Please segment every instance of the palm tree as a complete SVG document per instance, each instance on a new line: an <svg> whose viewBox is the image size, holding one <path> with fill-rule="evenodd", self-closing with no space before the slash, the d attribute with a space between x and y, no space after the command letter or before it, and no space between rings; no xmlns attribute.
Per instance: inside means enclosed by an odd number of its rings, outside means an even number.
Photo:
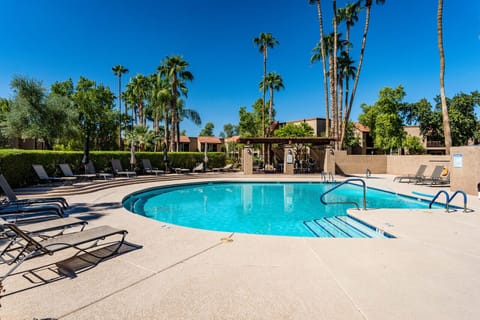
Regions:
<svg viewBox="0 0 480 320"><path fill-rule="evenodd" d="M367 36L368 32L371 9L374 0L365 0L366 16L365 20L365 24L363 34L361 51L356 72L355 77L354 83L348 108L351 109L353 105L355 95L358 84L361 69L365 50ZM376 4L384 4L386 0L375 0Z"/></svg>
<svg viewBox="0 0 480 320"><path fill-rule="evenodd" d="M449 118L446 98L445 93L444 76L445 68L445 61L443 43L443 0L438 0L437 21L437 30L438 44L440 59L440 93L442 110L443 126L444 132L445 150L447 155L451 154L450 153L450 149L452 144L450 124Z"/></svg>
<svg viewBox="0 0 480 320"><path fill-rule="evenodd" d="M332 113L332 130L333 138L338 139L338 107L336 95L336 80L335 69L336 63L333 61L336 56L335 50L338 45L341 49L345 44L344 40L339 41L338 38L342 35L340 34L331 33L324 36L323 41L325 49L327 53L328 59L329 80L330 84L330 97ZM314 53L316 49L317 51L312 57L311 60L313 62L321 58L318 53L318 44L314 50Z"/></svg>
<svg viewBox="0 0 480 320"><path fill-rule="evenodd" d="M337 22L337 13L336 0L332 0L333 12L333 36L334 34L333 41L333 71L329 74L331 75L330 80L330 96L332 108L332 116L334 123L333 122L335 132L334 135L335 139L335 149L338 149L338 112L337 89L337 64L338 36L339 38L337 27L338 27Z"/></svg>
<svg viewBox="0 0 480 320"><path fill-rule="evenodd" d="M189 64L180 56L167 57L162 61L162 65L158 67L158 69L160 76L168 80L171 90L172 95L171 104L171 124L172 138L170 142L170 151L178 151L179 145L179 132L176 131L178 119L177 100L181 94L187 97L188 89L185 85L185 81L193 81L193 75L190 71L186 70ZM177 137L174 141L173 137Z"/></svg>
<svg viewBox="0 0 480 320"><path fill-rule="evenodd" d="M138 109L138 121L141 126L146 126L146 119L144 110L145 100L147 97L150 90L150 84L149 79L145 76L141 74L137 74L134 78L131 79L129 84L133 94L135 101L135 103Z"/></svg>
<svg viewBox="0 0 480 320"><path fill-rule="evenodd" d="M265 85L269 88L270 99L269 108L269 123L270 123L274 120L273 117L274 95L274 91L279 91L279 90L284 88L284 85L283 80L280 75L274 72L269 72L266 77L265 81ZM263 80L260 84L260 88L263 89L264 84Z"/></svg>
<svg viewBox="0 0 480 320"><path fill-rule="evenodd" d="M347 53L346 51L342 51L338 59L339 71L338 69L339 77L339 92L340 108L339 121L341 126L339 135L340 139L340 148L343 148L343 143L345 139L346 129L348 124L350 112L348 108L348 88L349 80L354 77L356 69L354 62ZM343 84L345 81L345 105L342 101L343 91ZM341 119L343 114L343 120Z"/></svg>
<svg viewBox="0 0 480 320"><path fill-rule="evenodd" d="M324 90L325 102L325 106L326 128L326 136L329 137L329 116L330 118L329 111L329 100L327 80L326 54L325 50L325 46L323 41L324 37L323 24L323 18L321 4L321 0L309 0L309 4L316 4L319 23L320 36L319 39L319 46L318 50L321 54L320 59L316 59L322 61L323 75Z"/></svg>
<svg viewBox="0 0 480 320"><path fill-rule="evenodd" d="M274 46L279 44L279 41L273 37L272 33L261 33L258 37L253 40L255 45L259 46L259 50L263 55L263 64L264 68L263 77L263 83L265 83L267 66L267 48L274 48ZM263 89L262 108L262 136L265 137L265 121L264 117L265 111L265 104L266 88L264 85Z"/></svg>
<svg viewBox="0 0 480 320"><path fill-rule="evenodd" d="M196 110L184 108L185 104L185 101L181 99L178 99L177 103L178 117L179 121L177 122L177 126L176 130L179 136L180 134L180 124L184 119L188 119L192 121L195 125L200 126L202 123L200 115Z"/></svg>
<svg viewBox="0 0 480 320"><path fill-rule="evenodd" d="M123 66L123 65L120 64L113 67L112 66L112 70L114 73L118 78L118 100L120 119L118 129L119 133L117 142L120 149L121 145L121 117L122 113L121 106L121 76L129 71L128 69ZM126 109L125 111L125 115L127 113Z"/></svg>
<svg viewBox="0 0 480 320"><path fill-rule="evenodd" d="M344 8L340 8L337 10L337 14L340 21L344 21L346 25L346 36L345 40L347 44L345 48L346 57L350 56L349 52L350 44L350 30L359 19L358 15L361 9L361 5L360 0L358 2L352 3L347 4ZM349 83L350 75L345 80L345 108L346 112L344 113L347 117L345 118L346 120L342 122L342 125L345 129L348 122L351 110L348 103L349 97ZM351 70L353 68L347 67Z"/></svg>

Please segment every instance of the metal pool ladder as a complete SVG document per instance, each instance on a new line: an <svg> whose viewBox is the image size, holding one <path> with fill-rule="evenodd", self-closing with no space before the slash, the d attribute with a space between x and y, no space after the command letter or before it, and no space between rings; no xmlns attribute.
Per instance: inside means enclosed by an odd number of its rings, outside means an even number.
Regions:
<svg viewBox="0 0 480 320"><path fill-rule="evenodd" d="M437 192L437 193L430 202L429 206L430 210L432 206L435 201L441 194L445 194L446 198L445 206L446 212L457 211L455 210L449 210L449 205L452 200L459 194L463 195L464 203L464 207L463 212L471 212L475 211L467 208L467 196L465 192L461 190L458 190L453 193L451 197L449 195L445 190L441 190Z"/></svg>
<svg viewBox="0 0 480 320"><path fill-rule="evenodd" d="M332 182L333 184L335 181L335 179L333 173L331 172L332 171L328 172L328 178L324 171L323 172L322 170L321 175L323 179L323 182L326 183Z"/></svg>
<svg viewBox="0 0 480 320"><path fill-rule="evenodd" d="M364 180L359 178L351 178L344 181L330 189L324 192L320 197L320 202L325 205L332 204L352 204L356 206L357 210L361 210L357 202L350 201L338 202L328 202L328 203L324 200L324 196L345 184L353 182L361 182L363 186L363 210L366 210L366 184Z"/></svg>

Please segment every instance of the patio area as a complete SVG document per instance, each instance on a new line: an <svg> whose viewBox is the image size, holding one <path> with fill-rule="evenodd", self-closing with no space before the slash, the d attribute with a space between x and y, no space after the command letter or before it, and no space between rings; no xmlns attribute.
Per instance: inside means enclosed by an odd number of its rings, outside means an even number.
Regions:
<svg viewBox="0 0 480 320"><path fill-rule="evenodd" d="M122 199L129 193L154 186L192 181L180 179L161 179L100 189L66 196L74 211L72 216L87 219L89 228L104 224L128 230L127 244L119 255L69 277L58 274L58 263L70 257L73 251L68 250L30 260L4 281L4 291L0 300L0 319L7 319L258 319L480 319L480 309L476 304L480 299L480 277L478 271L480 260L480 199L468 196L468 207L476 210L472 213L446 213L443 209L427 210L380 209L363 211L349 210L351 214L394 235L397 239L349 239L280 237L206 231L167 224L130 213L121 206ZM414 192L435 194L440 188L393 182L393 175L375 175L365 180L368 186L410 195ZM248 181L268 180L283 181L321 181L320 175L285 176L229 174L196 175L194 181L223 180ZM462 199L458 197L456 204L462 206Z"/></svg>

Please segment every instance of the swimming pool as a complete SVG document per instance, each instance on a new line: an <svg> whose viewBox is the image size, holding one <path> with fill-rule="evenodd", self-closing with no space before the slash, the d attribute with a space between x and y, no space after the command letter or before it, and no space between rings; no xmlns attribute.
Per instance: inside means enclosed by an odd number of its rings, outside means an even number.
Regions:
<svg viewBox="0 0 480 320"><path fill-rule="evenodd" d="M157 220L169 223L188 227L219 231L259 234L309 237L314 236L336 236L329 232L322 234L316 234L304 222L343 216L347 216L346 210L353 205L324 205L318 200L321 194L332 187L332 184L316 183L274 183L256 182L252 183L236 182L209 182L154 188L132 194L124 199L123 204L126 209L135 213ZM428 203L412 197L401 196L393 193L369 188L367 192L367 208L428 208ZM346 184L325 197L325 200L344 201L354 201L361 204L363 200L363 192L361 186L354 184Z"/></svg>

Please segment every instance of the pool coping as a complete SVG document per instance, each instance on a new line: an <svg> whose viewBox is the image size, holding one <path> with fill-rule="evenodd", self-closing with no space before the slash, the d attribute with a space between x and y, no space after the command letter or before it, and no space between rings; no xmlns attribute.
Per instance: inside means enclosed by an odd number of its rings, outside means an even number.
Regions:
<svg viewBox="0 0 480 320"><path fill-rule="evenodd" d="M0 298L0 311L6 319L51 317L66 319L128 319L134 316L147 319L169 318L174 319L269 319L273 318L300 319L319 317L341 319L409 319L431 318L440 319L472 319L480 317L480 312L475 306L480 296L476 289L480 281L477 270L480 254L480 236L477 231L480 224L480 200L469 196L470 205L476 209L475 213L446 213L441 210L380 209L363 211L349 210L350 214L395 235L397 239L349 239L303 238L250 235L198 230L156 222L128 212L117 205L126 194L156 184L151 182L102 190L85 195L73 195L66 198L75 207L84 207L89 210L72 214L81 217L95 211L99 215L89 220L89 227L104 224L128 229L127 241L143 247L103 262L73 278L64 278L34 287L21 273L7 278L4 283L7 296ZM379 175L367 180L368 185L389 189L425 192L438 189L426 187L393 183L389 175ZM22 270L41 267L59 260L63 255L37 258L27 262ZM319 177L283 177L279 180L313 180ZM244 180L273 179L256 175L234 179ZM227 175L205 179L233 179Z"/></svg>

